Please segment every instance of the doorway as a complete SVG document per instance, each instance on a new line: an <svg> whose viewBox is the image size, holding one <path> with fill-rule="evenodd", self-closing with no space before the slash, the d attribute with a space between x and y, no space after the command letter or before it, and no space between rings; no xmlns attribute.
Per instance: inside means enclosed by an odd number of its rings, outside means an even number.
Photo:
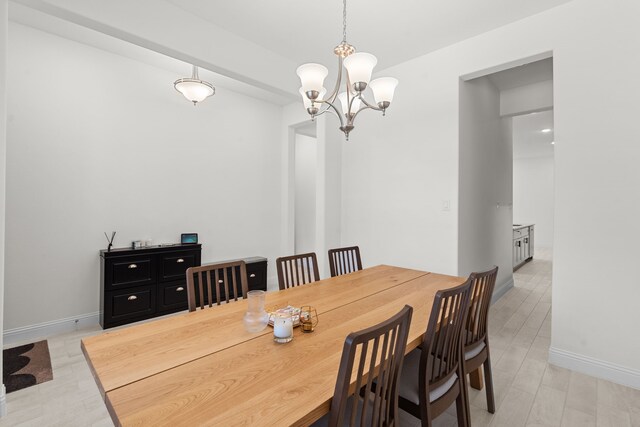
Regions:
<svg viewBox="0 0 640 427"><path fill-rule="evenodd" d="M555 143L553 117L553 59L550 52L511 64L461 77L460 96L459 233L459 274L464 275L498 265L500 270L494 294L494 301L514 286L514 269L544 255L551 264L553 237L553 151ZM520 233L515 230L524 225Z"/></svg>
<svg viewBox="0 0 640 427"><path fill-rule="evenodd" d="M296 254L312 252L316 251L316 229L317 163L317 148L316 123L310 123L296 130L294 145L294 250Z"/></svg>

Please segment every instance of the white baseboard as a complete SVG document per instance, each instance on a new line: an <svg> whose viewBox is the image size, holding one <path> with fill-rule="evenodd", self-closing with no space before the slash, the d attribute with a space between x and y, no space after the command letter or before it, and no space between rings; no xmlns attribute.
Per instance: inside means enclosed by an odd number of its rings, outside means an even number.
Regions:
<svg viewBox="0 0 640 427"><path fill-rule="evenodd" d="M514 287L514 282L513 278L499 286L497 286L494 290L491 303L492 304L499 300L502 296L512 288Z"/></svg>
<svg viewBox="0 0 640 427"><path fill-rule="evenodd" d="M0 388L0 418L6 416L7 412L6 391L5 385L3 383Z"/></svg>
<svg viewBox="0 0 640 427"><path fill-rule="evenodd" d="M32 342L38 339L43 339L53 335L71 332L84 328L97 325L99 321L99 312L95 312L57 320L11 329L5 330L3 334L3 344L5 348L12 345Z"/></svg>
<svg viewBox="0 0 640 427"><path fill-rule="evenodd" d="M586 374L595 377L640 390L640 371L617 365L597 359L552 347L549 350L549 363L557 366Z"/></svg>

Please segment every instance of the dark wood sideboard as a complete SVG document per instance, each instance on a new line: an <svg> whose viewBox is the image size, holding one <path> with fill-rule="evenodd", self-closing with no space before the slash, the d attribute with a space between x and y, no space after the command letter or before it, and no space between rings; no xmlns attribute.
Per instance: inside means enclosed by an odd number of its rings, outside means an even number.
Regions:
<svg viewBox="0 0 640 427"><path fill-rule="evenodd" d="M201 265L201 244L177 244L136 249L125 248L100 251L101 262L100 317L100 324L105 329L167 314L188 308L185 270L190 267ZM267 259L260 257L246 258L249 289L257 289L266 290L267 282Z"/></svg>

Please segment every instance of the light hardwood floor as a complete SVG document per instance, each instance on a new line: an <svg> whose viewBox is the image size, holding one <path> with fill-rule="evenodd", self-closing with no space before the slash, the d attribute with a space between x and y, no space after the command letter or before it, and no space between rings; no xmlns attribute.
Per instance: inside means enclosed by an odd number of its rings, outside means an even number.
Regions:
<svg viewBox="0 0 640 427"><path fill-rule="evenodd" d="M640 427L640 391L632 389L549 365L546 361L550 342L551 312L551 268L550 253L541 250L534 259L515 273L515 287L492 306L489 324L497 409L493 416L487 412L484 391L470 390L472 423L474 427L556 426L561 427ZM101 332L98 328L48 338L55 380L6 395L9 414L0 421L0 426L37 426L84 427L113 426L80 349L80 338ZM455 409L451 408L435 421L436 427L456 426ZM420 421L402 412L401 426L419 426Z"/></svg>

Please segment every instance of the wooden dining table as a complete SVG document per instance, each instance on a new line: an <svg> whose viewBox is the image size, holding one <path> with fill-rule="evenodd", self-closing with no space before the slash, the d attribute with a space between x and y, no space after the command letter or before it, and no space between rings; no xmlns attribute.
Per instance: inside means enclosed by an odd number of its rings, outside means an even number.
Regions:
<svg viewBox="0 0 640 427"><path fill-rule="evenodd" d="M414 308L406 352L413 350L421 343L436 291L464 283L464 278L383 265L281 291L266 292L266 308L274 307L311 305L318 311L319 323L313 333L305 333L299 328L294 329L294 338L289 344L274 343L270 326L257 334L245 331L242 319L247 307L246 300L164 318L82 339L82 348L114 423L123 426L231 426L242 425L269 426L310 425L329 411L344 341L349 333L374 325L394 315L407 304Z"/></svg>

